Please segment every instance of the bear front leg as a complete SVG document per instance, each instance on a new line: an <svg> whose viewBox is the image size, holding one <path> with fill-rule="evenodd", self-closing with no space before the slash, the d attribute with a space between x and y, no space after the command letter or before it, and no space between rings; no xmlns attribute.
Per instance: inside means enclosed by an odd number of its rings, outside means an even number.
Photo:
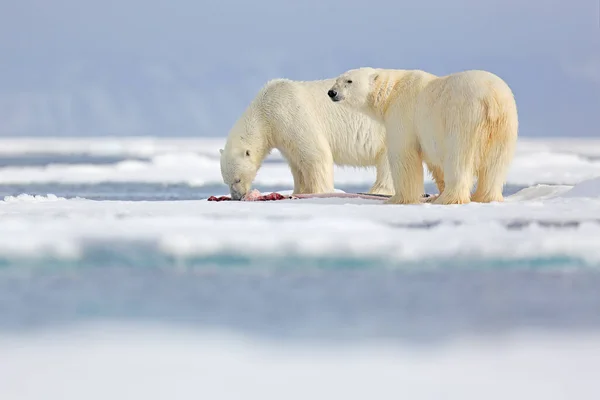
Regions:
<svg viewBox="0 0 600 400"><path fill-rule="evenodd" d="M397 145L392 149L388 149L389 159L395 193L392 197L385 202L387 204L421 204L424 191L424 179L423 162L417 147L413 144L403 144Z"/></svg>
<svg viewBox="0 0 600 400"><path fill-rule="evenodd" d="M296 166L294 165L290 165L290 167L294 182L294 187L293 194L302 194L307 193L305 190L304 185L305 187L304 182L301 170Z"/></svg>
<svg viewBox="0 0 600 400"><path fill-rule="evenodd" d="M307 154L303 154L301 174L302 174L305 193L311 194L322 193L330 193L334 192L334 168L333 157L328 146L320 149L314 149Z"/></svg>
<svg viewBox="0 0 600 400"><path fill-rule="evenodd" d="M376 166L376 181L367 193L372 194L393 195L394 193L393 182L387 152L383 152L379 157Z"/></svg>

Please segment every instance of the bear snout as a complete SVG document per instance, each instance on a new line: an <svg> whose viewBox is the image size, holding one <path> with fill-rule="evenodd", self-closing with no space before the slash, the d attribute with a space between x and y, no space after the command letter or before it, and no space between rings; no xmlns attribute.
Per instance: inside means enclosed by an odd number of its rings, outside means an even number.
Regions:
<svg viewBox="0 0 600 400"><path fill-rule="evenodd" d="M231 199L234 200L240 200L244 197L245 193L243 193L237 190L232 188L231 193Z"/></svg>
<svg viewBox="0 0 600 400"><path fill-rule="evenodd" d="M330 98L334 101L337 101L337 93L336 91L331 89L327 93Z"/></svg>

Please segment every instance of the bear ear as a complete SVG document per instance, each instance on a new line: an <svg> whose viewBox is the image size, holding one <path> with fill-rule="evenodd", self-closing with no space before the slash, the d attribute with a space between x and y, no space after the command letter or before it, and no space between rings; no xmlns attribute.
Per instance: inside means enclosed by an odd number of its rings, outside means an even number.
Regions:
<svg viewBox="0 0 600 400"><path fill-rule="evenodd" d="M219 149L220 154L223 154L224 149L223 151L223 149Z"/></svg>
<svg viewBox="0 0 600 400"><path fill-rule="evenodd" d="M247 155L245 156L250 156L250 151L248 150L246 150L245 154Z"/></svg>

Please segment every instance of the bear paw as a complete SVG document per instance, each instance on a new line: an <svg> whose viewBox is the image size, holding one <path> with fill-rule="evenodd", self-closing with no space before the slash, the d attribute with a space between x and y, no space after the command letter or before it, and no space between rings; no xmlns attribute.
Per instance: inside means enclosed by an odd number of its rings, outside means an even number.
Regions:
<svg viewBox="0 0 600 400"><path fill-rule="evenodd" d="M432 194L427 197L424 197L421 199L421 203L433 203L439 196L439 194Z"/></svg>
<svg viewBox="0 0 600 400"><path fill-rule="evenodd" d="M403 204L401 205L417 204L421 203L422 199L415 199L413 200L394 195L388 199L383 203L388 204Z"/></svg>

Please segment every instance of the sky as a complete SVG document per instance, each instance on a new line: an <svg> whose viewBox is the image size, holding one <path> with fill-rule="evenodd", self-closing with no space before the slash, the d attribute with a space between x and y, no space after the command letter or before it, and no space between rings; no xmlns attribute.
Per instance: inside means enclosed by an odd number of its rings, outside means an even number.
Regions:
<svg viewBox="0 0 600 400"><path fill-rule="evenodd" d="M600 136L600 13L598 0L433 0L423 1L293 0L220 0L209 2L198 0L0 0L0 136L225 136L264 82L279 77L302 80L328 79L352 68L364 66L423 70L440 75L468 69L486 69L502 77L513 89L519 110L521 136Z"/></svg>

